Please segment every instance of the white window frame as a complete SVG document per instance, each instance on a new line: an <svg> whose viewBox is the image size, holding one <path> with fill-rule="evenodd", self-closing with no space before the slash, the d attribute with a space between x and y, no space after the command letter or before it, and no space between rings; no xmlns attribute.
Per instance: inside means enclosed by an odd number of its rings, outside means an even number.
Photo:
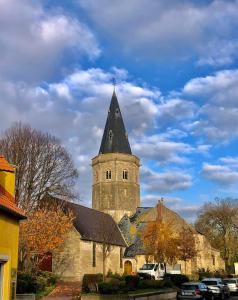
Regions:
<svg viewBox="0 0 238 300"><path fill-rule="evenodd" d="M0 255L0 299L2 299L3 295L3 290L4 278L3 274L4 276L4 264L6 264L8 262L9 258L7 255Z"/></svg>

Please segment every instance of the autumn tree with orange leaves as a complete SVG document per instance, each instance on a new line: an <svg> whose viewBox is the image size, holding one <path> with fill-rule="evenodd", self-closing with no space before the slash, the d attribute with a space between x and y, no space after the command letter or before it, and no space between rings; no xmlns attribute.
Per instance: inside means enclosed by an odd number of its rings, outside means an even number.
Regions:
<svg viewBox="0 0 238 300"><path fill-rule="evenodd" d="M188 227L183 227L179 234L179 258L180 260L184 261L185 267L185 275L186 273L186 265L187 261L194 258L197 254L195 236L194 238L194 234L191 228L187 226Z"/></svg>
<svg viewBox="0 0 238 300"><path fill-rule="evenodd" d="M73 214L70 212L65 213L60 207L55 207L51 209L43 208L35 211L30 215L26 221L21 223L20 228L20 237L19 246L20 252L19 261L21 269L29 272L33 272L38 270L41 263L44 258L50 253L61 246L64 242L68 232L72 229L73 223Z"/></svg>
<svg viewBox="0 0 238 300"><path fill-rule="evenodd" d="M173 229L172 223L157 219L157 220L149 222L146 226L142 234L142 239L145 249L149 255L153 255L154 259L158 262L163 262L171 264L175 263L179 255L178 250L179 244L179 240Z"/></svg>

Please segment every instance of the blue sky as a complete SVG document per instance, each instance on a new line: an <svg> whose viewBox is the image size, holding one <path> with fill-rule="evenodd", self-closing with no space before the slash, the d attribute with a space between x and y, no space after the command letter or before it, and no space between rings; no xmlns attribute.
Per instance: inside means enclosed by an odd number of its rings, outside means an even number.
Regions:
<svg viewBox="0 0 238 300"><path fill-rule="evenodd" d="M43 1L29 0L0 0L0 105L0 127L1 133L14 122L20 120L42 130L47 131L59 137L70 152L79 170L80 176L78 187L81 202L86 205L91 205L91 158L97 155L113 88L111 83L114 76L117 81L116 90L127 129L133 153L141 157L141 197L143 206L154 205L160 197L164 197L167 205L192 221L202 204L217 197L237 197L238 169L237 139L238 135L238 1L148 0L100 0Z"/></svg>

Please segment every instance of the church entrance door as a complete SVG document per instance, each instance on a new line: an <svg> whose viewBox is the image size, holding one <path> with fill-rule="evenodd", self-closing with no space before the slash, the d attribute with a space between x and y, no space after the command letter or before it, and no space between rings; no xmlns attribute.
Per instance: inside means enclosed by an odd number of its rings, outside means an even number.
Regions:
<svg viewBox="0 0 238 300"><path fill-rule="evenodd" d="M124 266L124 273L127 275L131 275L132 273L132 265L131 261L127 261L129 260L125 261Z"/></svg>

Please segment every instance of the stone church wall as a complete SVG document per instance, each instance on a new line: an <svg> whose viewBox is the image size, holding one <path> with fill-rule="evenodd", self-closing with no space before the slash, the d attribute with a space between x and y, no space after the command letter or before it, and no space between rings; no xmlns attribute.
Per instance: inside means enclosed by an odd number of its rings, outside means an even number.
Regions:
<svg viewBox="0 0 238 300"><path fill-rule="evenodd" d="M129 216L135 213L137 207L140 206L140 196L139 173L139 165L140 167L139 159L133 155L117 153L100 154L92 160L93 174L92 202L93 208L111 214L115 221L119 222L122 217L126 212ZM126 178L123 178L123 172L127 172ZM108 179L107 174L110 170L110 175Z"/></svg>
<svg viewBox="0 0 238 300"><path fill-rule="evenodd" d="M53 270L56 274L60 275L63 280L68 281L81 281L84 274L90 274L103 273L102 247L100 243L96 243L95 255L96 253L95 266L93 266L93 242L89 241L82 240L79 233L75 230L70 232L70 233L63 247L53 254ZM116 272L122 275L123 271L123 261L120 262L120 246L112 246L112 249L106 261L106 274L110 270L114 273ZM123 254L125 249L123 248Z"/></svg>

